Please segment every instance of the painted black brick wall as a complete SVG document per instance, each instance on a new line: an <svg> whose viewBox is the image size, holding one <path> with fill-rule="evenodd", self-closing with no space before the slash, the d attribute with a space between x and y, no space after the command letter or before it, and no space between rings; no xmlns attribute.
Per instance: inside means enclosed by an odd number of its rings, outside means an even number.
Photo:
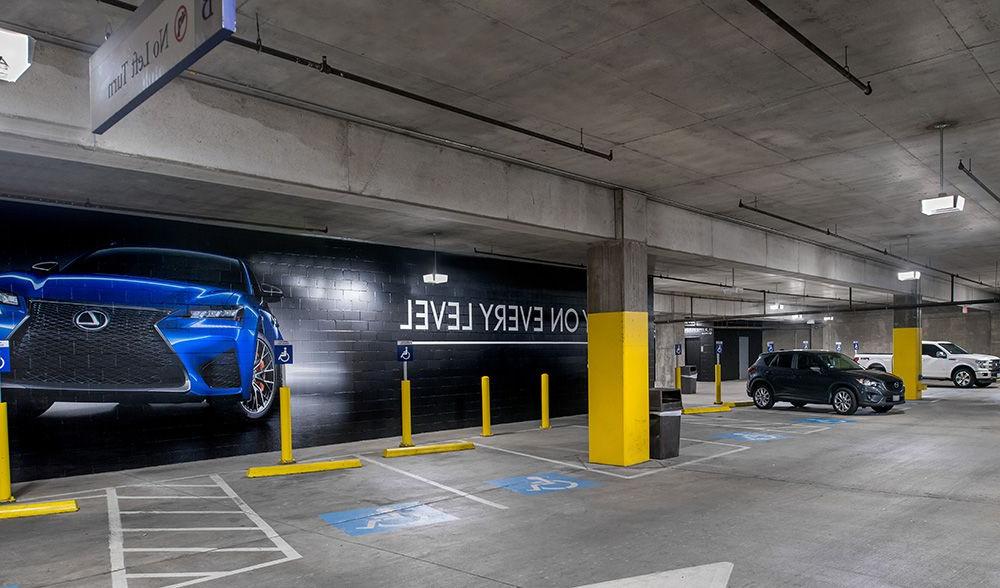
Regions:
<svg viewBox="0 0 1000 588"><path fill-rule="evenodd" d="M287 372L293 395L295 444L297 448L400 434L399 395L401 364L395 360L396 340L441 341L447 344L416 347L411 372L415 433L480 424L480 376L491 376L493 422L498 423L539 418L539 374L550 373L552 416L586 412L586 345L449 345L460 341L586 341L584 270L439 254L439 271L450 275L447 285L425 285L421 275L431 271L431 252L320 238L303 237L62 208L0 203L5 229L4 247L0 247L0 271L25 271L36 261L68 258L109 245L173 247L235 256L247 260L260 281L280 286L287 296L273 308L285 338L295 344L295 363ZM13 431L15 479L24 480L277 450L277 419L251 427L225 426L203 407L158 407L151 411L102 413L51 410L44 416ZM455 301L479 314L478 303L544 307L548 328L550 308L574 309L580 320L576 333L484 331L480 314L472 331L402 330L409 319L407 299L434 302Z"/></svg>

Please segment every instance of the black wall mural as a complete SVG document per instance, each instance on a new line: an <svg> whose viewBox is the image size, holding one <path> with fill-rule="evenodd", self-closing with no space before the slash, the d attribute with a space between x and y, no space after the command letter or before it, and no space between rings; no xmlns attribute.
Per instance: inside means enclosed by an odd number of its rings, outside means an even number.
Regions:
<svg viewBox="0 0 1000 588"><path fill-rule="evenodd" d="M43 260L65 260L106 247L159 247L223 255L245 260L259 281L279 286L286 296L270 306L284 338L295 344L295 363L286 373L293 396L294 443L302 447L398 435L400 363L395 359L395 342L406 339L434 343L417 347L411 368L414 433L477 425L480 421L480 376L491 376L494 423L539 418L539 374L550 373L552 416L586 412L586 284L585 271L470 257L439 255L439 271L449 274L448 284L424 285L422 275L430 271L431 252L60 208L0 203L5 228L4 247L0 248L0 273L32 272L31 265ZM278 450L278 413L260 423L227 422L204 404L95 404L58 402L38 418L16 420L12 425L13 478L19 481Z"/></svg>

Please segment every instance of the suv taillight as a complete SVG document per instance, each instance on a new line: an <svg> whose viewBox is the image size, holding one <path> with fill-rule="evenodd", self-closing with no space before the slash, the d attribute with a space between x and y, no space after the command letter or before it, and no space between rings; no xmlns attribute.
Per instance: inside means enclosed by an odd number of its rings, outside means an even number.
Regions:
<svg viewBox="0 0 1000 588"><path fill-rule="evenodd" d="M748 377L752 377L756 373L757 369L757 365L753 365L748 368Z"/></svg>

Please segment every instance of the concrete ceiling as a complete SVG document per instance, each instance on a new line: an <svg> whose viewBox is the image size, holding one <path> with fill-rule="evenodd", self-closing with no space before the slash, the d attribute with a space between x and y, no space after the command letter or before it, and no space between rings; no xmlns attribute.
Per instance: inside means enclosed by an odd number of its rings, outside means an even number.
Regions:
<svg viewBox="0 0 1000 588"><path fill-rule="evenodd" d="M1000 190L1000 4L994 0L769 0L771 7L839 60L847 44L851 71L875 87L867 97L742 0L418 0L374 2L351 0L243 0L240 4L240 35L252 39L258 14L264 43L315 58L325 54L338 67L575 142L582 128L587 146L615 150L614 162L603 161L226 44L199 62L194 71L265 91L483 147L648 192L655 196L814 237L807 231L737 208L740 198L768 209L955 271L992 282L1000 247L1000 206L957 170L958 159L973 157L975 173ZM96 47L128 14L120 10L80 0L8 0L0 20ZM928 218L919 213L919 199L938 193L937 134L926 127L943 118L960 122L946 134L946 178L949 190L957 189L970 199L964 214Z"/></svg>

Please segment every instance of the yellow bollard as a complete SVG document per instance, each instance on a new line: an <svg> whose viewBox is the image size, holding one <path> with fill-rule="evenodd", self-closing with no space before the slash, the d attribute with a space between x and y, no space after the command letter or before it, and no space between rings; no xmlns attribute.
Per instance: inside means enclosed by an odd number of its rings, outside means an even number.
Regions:
<svg viewBox="0 0 1000 588"><path fill-rule="evenodd" d="M715 366L715 394L716 398L715 403L717 405L722 405L722 389L721 370L721 366L718 362Z"/></svg>
<svg viewBox="0 0 1000 588"><path fill-rule="evenodd" d="M290 388L286 386L282 386L279 390L280 428L280 435L281 453L280 464L291 464L295 463L292 451L292 424L290 400Z"/></svg>
<svg viewBox="0 0 1000 588"><path fill-rule="evenodd" d="M413 447L412 432L411 409L411 388L409 380L405 379L401 381L402 428L402 439L399 447Z"/></svg>
<svg viewBox="0 0 1000 588"><path fill-rule="evenodd" d="M8 433L7 403L0 401L0 503L14 502L14 498L12 494L11 482L10 461Z"/></svg>
<svg viewBox="0 0 1000 588"><path fill-rule="evenodd" d="M482 417L483 423L481 436L486 437L492 436L490 417L490 381L488 376L483 376L481 379L482 397Z"/></svg>
<svg viewBox="0 0 1000 588"><path fill-rule="evenodd" d="M551 429L549 411L549 375L546 373L542 373L541 376L541 429Z"/></svg>
<svg viewBox="0 0 1000 588"><path fill-rule="evenodd" d="M675 367L675 388L680 389L682 388L682 375L680 366Z"/></svg>

